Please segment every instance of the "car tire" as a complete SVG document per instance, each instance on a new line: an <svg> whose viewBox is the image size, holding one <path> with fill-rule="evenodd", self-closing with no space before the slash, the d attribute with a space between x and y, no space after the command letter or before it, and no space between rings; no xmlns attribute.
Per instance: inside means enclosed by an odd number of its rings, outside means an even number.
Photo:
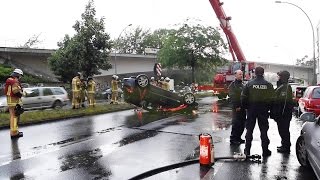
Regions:
<svg viewBox="0 0 320 180"><path fill-rule="evenodd" d="M139 75L138 75L136 79L137 85L142 88L146 88L149 84L149 79L147 75L143 74Z"/></svg>
<svg viewBox="0 0 320 180"><path fill-rule="evenodd" d="M195 103L195 98L194 94L190 93L186 93L183 97L183 102L186 104L191 105Z"/></svg>
<svg viewBox="0 0 320 180"><path fill-rule="evenodd" d="M53 105L53 109L61 109L63 107L63 103L62 102L58 100L59 101L55 101Z"/></svg>
<svg viewBox="0 0 320 180"><path fill-rule="evenodd" d="M301 165L302 166L308 168L310 168L311 167L308 159L308 156L306 148L305 141L303 136L299 136L298 140L297 138L296 147L296 155L298 160Z"/></svg>

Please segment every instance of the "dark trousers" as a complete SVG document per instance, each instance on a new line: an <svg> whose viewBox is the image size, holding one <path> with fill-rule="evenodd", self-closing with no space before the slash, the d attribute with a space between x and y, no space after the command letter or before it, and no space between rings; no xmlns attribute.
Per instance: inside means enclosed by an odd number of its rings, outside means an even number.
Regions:
<svg viewBox="0 0 320 180"><path fill-rule="evenodd" d="M290 122L292 118L292 116L286 115L276 120L278 127L278 131L281 138L281 143L282 147L286 148L290 148L291 144L290 139L290 133L289 129L290 125Z"/></svg>
<svg viewBox="0 0 320 180"><path fill-rule="evenodd" d="M234 107L232 110L232 127L231 132L230 141L240 141L241 139L241 135L243 134L245 127L246 115L246 111L243 109L239 110L241 111L236 111L236 110Z"/></svg>
<svg viewBox="0 0 320 180"><path fill-rule="evenodd" d="M250 152L251 145L253 138L253 133L256 122L256 119L258 119L258 125L260 130L261 144L263 151L264 151L268 150L268 146L270 142L268 137L267 132L269 128L269 124L268 119L269 116L268 111L266 108L249 108L247 112L248 114L247 113L246 130L247 128L246 137L245 135L246 139L245 147L246 151Z"/></svg>

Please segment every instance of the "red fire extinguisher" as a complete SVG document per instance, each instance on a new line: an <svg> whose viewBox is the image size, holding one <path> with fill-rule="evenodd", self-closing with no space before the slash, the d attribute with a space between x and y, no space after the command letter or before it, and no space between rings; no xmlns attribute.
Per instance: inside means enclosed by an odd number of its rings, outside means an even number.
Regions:
<svg viewBox="0 0 320 180"><path fill-rule="evenodd" d="M199 159L200 165L208 166L212 166L210 165L214 164L214 147L211 134L206 133L204 133L199 135L200 147L200 155Z"/></svg>

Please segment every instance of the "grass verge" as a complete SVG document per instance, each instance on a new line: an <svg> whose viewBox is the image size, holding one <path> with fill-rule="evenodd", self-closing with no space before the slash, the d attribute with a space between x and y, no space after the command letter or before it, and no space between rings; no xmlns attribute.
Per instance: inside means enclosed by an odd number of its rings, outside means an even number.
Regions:
<svg viewBox="0 0 320 180"><path fill-rule="evenodd" d="M49 110L29 111L24 112L21 116L20 122L19 125L25 125L37 123L48 122L48 121L61 120L65 119L85 116L94 115L112 112L135 108L133 107L135 106L125 103L115 105L113 104L99 104L95 106L97 107L92 108L70 109ZM9 127L9 113L0 113L0 128L4 128Z"/></svg>

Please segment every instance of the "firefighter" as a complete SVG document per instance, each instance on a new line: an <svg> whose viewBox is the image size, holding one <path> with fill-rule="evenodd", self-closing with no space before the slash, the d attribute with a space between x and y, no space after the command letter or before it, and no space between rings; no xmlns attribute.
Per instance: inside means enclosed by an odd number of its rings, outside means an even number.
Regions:
<svg viewBox="0 0 320 180"><path fill-rule="evenodd" d="M240 70L236 70L235 73L235 79L229 86L229 94L232 105L232 128L230 138L230 144L237 145L241 145L239 144L245 143L245 140L241 139L241 137L244 131L246 118L246 113L245 108L241 107L241 103L240 98L242 90L244 86L242 81L243 77L243 72Z"/></svg>
<svg viewBox="0 0 320 180"><path fill-rule="evenodd" d="M7 102L9 110L10 116L10 134L12 139L15 138L23 137L23 133L18 130L18 123L20 118L20 114L24 113L23 112L21 98L23 94L23 90L21 85L20 83L20 79L23 75L23 71L20 69L14 69L13 73L10 76L6 81L5 84L5 93L7 98Z"/></svg>
<svg viewBox="0 0 320 180"><path fill-rule="evenodd" d="M89 75L87 82L87 89L88 97L89 107L94 107L96 103L95 100L96 84L92 77L90 76Z"/></svg>
<svg viewBox="0 0 320 180"><path fill-rule="evenodd" d="M290 148L291 144L290 139L290 133L289 129L290 125L290 122L292 118L292 114L294 105L292 94L292 89L289 83L288 82L290 75L291 74L287 71L282 71L278 73L279 80L277 82L277 88L275 91L275 96L273 106L270 113L270 117L276 121L278 126L278 131L281 138L281 146L277 146L277 151L281 153L285 153L289 154L290 152Z"/></svg>
<svg viewBox="0 0 320 180"><path fill-rule="evenodd" d="M79 71L76 76L72 79L72 96L73 94L72 99L72 109L78 109L80 106L80 88L81 82L80 80L81 74Z"/></svg>
<svg viewBox="0 0 320 180"><path fill-rule="evenodd" d="M150 80L150 84L154 86L157 86L157 82L156 82L154 77L151 77Z"/></svg>
<svg viewBox="0 0 320 180"><path fill-rule="evenodd" d="M168 77L166 77L163 83L163 86L162 86L164 90L170 91L170 86L169 81L170 83L170 78Z"/></svg>
<svg viewBox="0 0 320 180"><path fill-rule="evenodd" d="M85 80L83 76L80 77L80 83L81 81L80 86L80 102L79 102L81 106L81 107L85 107L85 98L87 93L86 92L86 84Z"/></svg>
<svg viewBox="0 0 320 180"><path fill-rule="evenodd" d="M161 77L158 81L158 87L163 88L164 81L164 77Z"/></svg>
<svg viewBox="0 0 320 180"><path fill-rule="evenodd" d="M119 102L117 101L118 95L118 77L117 75L113 75L112 77L111 86L111 100L110 104L116 104Z"/></svg>
<svg viewBox="0 0 320 180"><path fill-rule="evenodd" d="M261 67L256 67L255 70L256 78L248 82L243 89L241 95L241 99L242 107L246 107L247 111L246 134L245 138L246 138L244 153L246 155L250 155L251 144L253 139L253 131L256 123L256 119L258 119L258 124L260 131L260 135L263 154L262 152L263 157L271 156L271 152L268 148L270 142L267 133L269 126L268 117L269 119L269 112L274 94L273 85L269 82L265 80L263 76L264 74L264 69Z"/></svg>

